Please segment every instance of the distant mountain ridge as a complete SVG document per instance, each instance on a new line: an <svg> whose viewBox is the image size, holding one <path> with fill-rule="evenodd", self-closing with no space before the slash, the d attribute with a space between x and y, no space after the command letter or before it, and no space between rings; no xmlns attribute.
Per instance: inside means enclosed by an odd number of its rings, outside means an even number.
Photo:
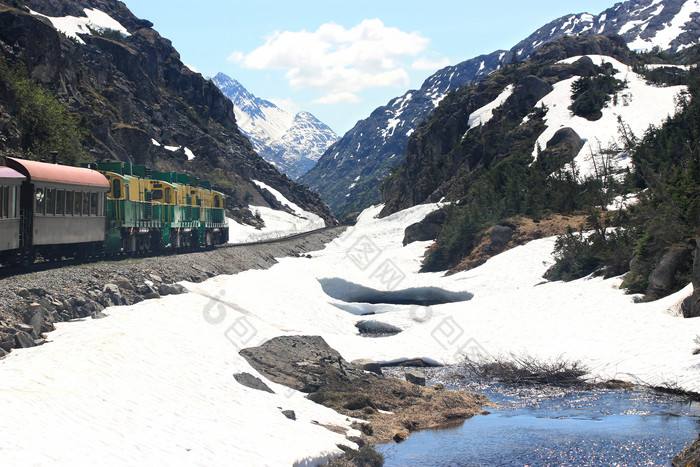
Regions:
<svg viewBox="0 0 700 467"><path fill-rule="evenodd" d="M338 217L359 211L380 201L379 187L386 176L404 160L409 139L419 124L449 92L465 84L478 82L506 63L527 58L544 44L566 36L589 34L620 34L631 49L650 49L654 47L673 53L696 43L700 34L700 0L634 0L617 4L596 16L586 13L566 15L545 25L508 51L500 50L441 69L425 81L419 90L411 90L373 111L370 116L358 123L324 153L312 170L298 180L318 193Z"/></svg>
<svg viewBox="0 0 700 467"><path fill-rule="evenodd" d="M267 161L274 165L277 169L295 179L309 170L331 144L338 140L338 136L326 125L308 112L300 112L295 115L264 99L255 96L237 81L219 72L212 80L233 103L237 122L242 132L248 137L256 151Z"/></svg>

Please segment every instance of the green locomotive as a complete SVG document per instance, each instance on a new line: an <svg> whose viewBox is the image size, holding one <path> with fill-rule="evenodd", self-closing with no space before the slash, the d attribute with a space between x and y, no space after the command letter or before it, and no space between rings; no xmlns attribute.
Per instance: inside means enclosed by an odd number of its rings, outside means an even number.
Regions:
<svg viewBox="0 0 700 467"><path fill-rule="evenodd" d="M150 172L149 167L123 162L101 162L88 164L89 168L102 173L110 183L106 198L106 218L105 249L107 253L125 252L158 251L166 247L176 248L207 247L228 242L228 228L225 216L225 194L211 189L209 181L202 181L191 175L172 172Z"/></svg>

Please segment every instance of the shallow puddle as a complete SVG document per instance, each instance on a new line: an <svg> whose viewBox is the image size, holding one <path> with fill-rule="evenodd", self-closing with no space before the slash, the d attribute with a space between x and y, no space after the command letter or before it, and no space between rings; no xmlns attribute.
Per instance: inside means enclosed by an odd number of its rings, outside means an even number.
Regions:
<svg viewBox="0 0 700 467"><path fill-rule="evenodd" d="M385 455L385 466L512 465L669 465L672 458L691 441L697 437L700 430L700 404L681 397L664 395L644 390L628 390L515 387L493 382L477 381L452 377L460 372L456 367L424 369L430 384L443 383L447 388L470 390L484 394L499 404L499 408L487 408L492 414L474 417L458 427L439 430L428 430L414 433L403 443L377 446L377 450ZM385 369L385 373L401 374L401 369Z"/></svg>

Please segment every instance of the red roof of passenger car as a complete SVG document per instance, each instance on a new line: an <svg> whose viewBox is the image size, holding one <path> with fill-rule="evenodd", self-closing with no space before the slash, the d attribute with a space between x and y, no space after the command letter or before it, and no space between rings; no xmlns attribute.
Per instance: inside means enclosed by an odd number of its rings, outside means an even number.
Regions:
<svg viewBox="0 0 700 467"><path fill-rule="evenodd" d="M100 173L91 169L61 165L6 157L8 165L27 176L31 182L37 181L52 182L65 184L98 187L108 190L110 186L108 180Z"/></svg>
<svg viewBox="0 0 700 467"><path fill-rule="evenodd" d="M0 179L18 179L22 180L25 179L25 176L18 172L8 167L6 167L0 166Z"/></svg>

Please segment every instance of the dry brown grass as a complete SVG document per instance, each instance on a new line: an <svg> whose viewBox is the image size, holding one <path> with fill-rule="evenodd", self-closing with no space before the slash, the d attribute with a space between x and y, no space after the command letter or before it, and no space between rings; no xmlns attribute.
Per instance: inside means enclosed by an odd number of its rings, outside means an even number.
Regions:
<svg viewBox="0 0 700 467"><path fill-rule="evenodd" d="M490 235L492 228L483 233L477 245L468 256L461 261L458 265L448 271L448 275L472 269L484 263L490 258L496 254L537 239L565 234L568 228L579 229L586 221L586 215L551 215L541 219L534 219L522 217L510 218L500 224L507 225L515 230L512 239L503 249L495 251L490 247Z"/></svg>

